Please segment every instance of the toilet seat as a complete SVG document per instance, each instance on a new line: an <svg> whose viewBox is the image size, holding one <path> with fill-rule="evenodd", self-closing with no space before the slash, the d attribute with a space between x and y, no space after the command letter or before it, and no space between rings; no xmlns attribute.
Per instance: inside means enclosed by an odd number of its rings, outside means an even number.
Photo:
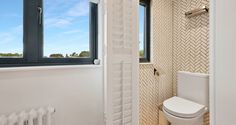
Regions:
<svg viewBox="0 0 236 125"><path fill-rule="evenodd" d="M177 117L186 118L191 118L198 117L198 116L203 114L206 111L205 106L191 101L178 97L173 97L169 99L165 101L164 101L163 105L163 109L167 112Z"/></svg>

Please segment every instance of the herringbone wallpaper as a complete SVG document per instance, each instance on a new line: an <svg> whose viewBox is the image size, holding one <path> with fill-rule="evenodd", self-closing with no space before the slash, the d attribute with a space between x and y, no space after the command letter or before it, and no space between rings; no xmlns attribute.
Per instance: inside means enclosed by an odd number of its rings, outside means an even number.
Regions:
<svg viewBox="0 0 236 125"><path fill-rule="evenodd" d="M146 65L140 65L140 125L158 125L158 105L168 98L176 94L177 79L176 76L177 71L182 70L186 71L208 73L209 69L209 15L207 14L191 18L186 18L184 13L190 10L204 6L209 6L209 0L172 0L152 0L151 8L152 14L152 49L153 59L152 64ZM153 68L157 68L160 74L159 77L153 75ZM205 114L205 120L204 125L209 125L209 114Z"/></svg>
<svg viewBox="0 0 236 125"><path fill-rule="evenodd" d="M193 9L202 7L203 6L209 6L209 1L207 0L174 0L173 3L174 7L173 11L174 19L173 28L174 26L173 43L173 68L174 72L173 76L174 80L173 79L174 85L174 93L176 93L176 72L180 70L195 72L208 73L209 69L209 13L198 16L190 18L186 18L184 14L186 12Z"/></svg>
<svg viewBox="0 0 236 125"><path fill-rule="evenodd" d="M173 76L173 93L176 94L177 78L177 71L181 70L182 71L199 72L204 73L208 73L209 71L209 13L198 16L190 18L186 18L184 14L186 12L194 9L203 7L204 6L208 6L209 8L209 0L173 0L173 17L174 15L173 22ZM205 125L209 125L209 114L205 114Z"/></svg>
<svg viewBox="0 0 236 125"><path fill-rule="evenodd" d="M172 23L173 18L172 13L172 0L151 0L152 32L152 51L153 57L152 64L141 64L140 67L140 125L158 125L158 105L164 100L172 96L172 39ZM161 76L154 76L154 69L156 67Z"/></svg>

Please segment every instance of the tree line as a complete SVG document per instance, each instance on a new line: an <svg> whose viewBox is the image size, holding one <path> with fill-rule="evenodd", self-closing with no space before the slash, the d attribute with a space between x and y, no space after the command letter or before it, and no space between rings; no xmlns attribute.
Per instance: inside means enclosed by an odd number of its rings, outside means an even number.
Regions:
<svg viewBox="0 0 236 125"><path fill-rule="evenodd" d="M52 58L78 58L89 57L90 56L90 52L88 51L83 51L79 53L74 52L71 54L67 54L64 56L63 54L59 53L50 54L49 57ZM0 53L0 57L23 57L23 54L17 53Z"/></svg>
<svg viewBox="0 0 236 125"><path fill-rule="evenodd" d="M74 52L71 54L67 54L64 56L65 55L58 53L52 54L51 53L49 57L52 58L79 58L88 57L90 56L90 52L88 51L82 51L82 52L78 54L79 53ZM0 53L0 57L23 57L23 54L17 53ZM145 51L141 50L139 52L140 57L143 57L144 56L144 52Z"/></svg>
<svg viewBox="0 0 236 125"><path fill-rule="evenodd" d="M24 54L16 53L0 53L0 57L22 57L23 55Z"/></svg>

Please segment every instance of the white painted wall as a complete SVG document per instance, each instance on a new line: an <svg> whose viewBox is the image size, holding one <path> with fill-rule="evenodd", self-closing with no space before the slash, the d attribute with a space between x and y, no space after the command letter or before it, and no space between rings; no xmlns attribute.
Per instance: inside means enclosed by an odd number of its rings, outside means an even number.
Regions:
<svg viewBox="0 0 236 125"><path fill-rule="evenodd" d="M236 14L235 16L236 9L235 4L236 6L236 0L212 0L211 3L213 7L211 11L213 11L212 18L211 17L213 24L212 31L214 46L214 67L213 65L214 71L214 75L213 80L214 86L212 86L215 90L215 92L210 94L216 96L212 100L213 102L214 108L215 120L214 125L235 125L236 123L236 75L236 19Z"/></svg>
<svg viewBox="0 0 236 125"><path fill-rule="evenodd" d="M103 64L99 65L75 66L65 66L35 67L9 68L5 69L0 67L0 115L19 111L26 110L33 108L37 108L43 106L51 106L56 108L56 112L54 117L55 125L104 125L104 95L103 72ZM99 33L98 31L99 41L98 49L99 51L99 59L103 60L103 25L103 0L99 0Z"/></svg>
<svg viewBox="0 0 236 125"><path fill-rule="evenodd" d="M32 108L37 108L42 106L46 106L50 105L56 108L55 121L56 121L55 125L103 125L103 83L102 81L103 77L102 66L68 66L64 67L58 66L60 67L25 68L16 68L5 70L0 68L0 115Z"/></svg>

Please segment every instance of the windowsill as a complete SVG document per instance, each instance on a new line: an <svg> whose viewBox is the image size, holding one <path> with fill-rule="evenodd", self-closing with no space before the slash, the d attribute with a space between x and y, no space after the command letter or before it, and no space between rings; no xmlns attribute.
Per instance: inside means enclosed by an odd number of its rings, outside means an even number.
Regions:
<svg viewBox="0 0 236 125"><path fill-rule="evenodd" d="M56 70L71 69L91 68L100 68L102 67L101 63L100 65L69 65L53 66L32 66L26 67L28 66L24 67L4 67L0 68L0 73L8 72L12 72L27 71L35 71L50 70Z"/></svg>
<svg viewBox="0 0 236 125"><path fill-rule="evenodd" d="M140 65L153 65L153 63L151 62L144 62L142 63L142 62L138 64Z"/></svg>

